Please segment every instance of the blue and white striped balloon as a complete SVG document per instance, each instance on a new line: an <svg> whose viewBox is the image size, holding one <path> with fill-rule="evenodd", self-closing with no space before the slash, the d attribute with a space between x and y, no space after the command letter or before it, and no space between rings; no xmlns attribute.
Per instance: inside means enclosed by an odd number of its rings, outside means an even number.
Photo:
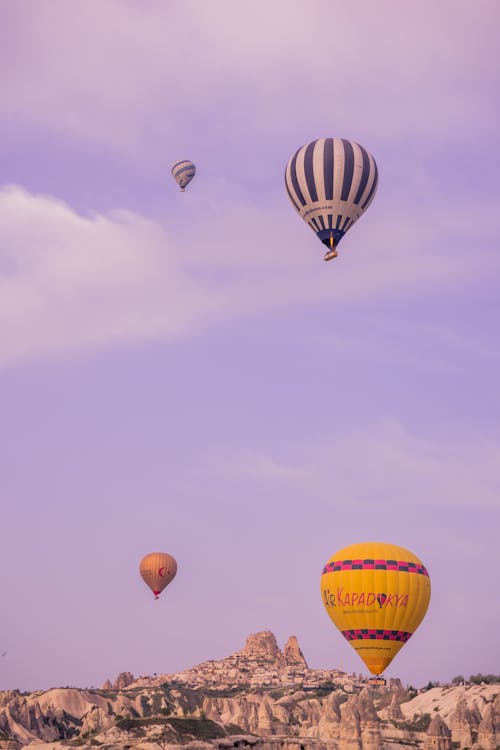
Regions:
<svg viewBox="0 0 500 750"><path fill-rule="evenodd" d="M196 173L196 168L193 162L189 160L182 160L175 163L172 167L171 171L174 178L180 187L181 191L184 191L186 186L192 181Z"/></svg>
<svg viewBox="0 0 500 750"><path fill-rule="evenodd" d="M325 261L337 256L336 247L344 235L366 210L374 198L378 182L378 169L373 156L357 143L346 139L330 138L319 139L301 147L288 162L285 174L285 183L288 195L296 210L329 249L325 256Z"/></svg>

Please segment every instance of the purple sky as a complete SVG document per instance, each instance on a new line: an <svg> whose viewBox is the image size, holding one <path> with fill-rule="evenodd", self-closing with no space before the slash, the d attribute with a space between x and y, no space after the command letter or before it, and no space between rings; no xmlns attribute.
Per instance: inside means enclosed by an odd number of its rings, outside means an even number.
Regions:
<svg viewBox="0 0 500 750"><path fill-rule="evenodd" d="M282 642L295 633L311 666L365 671L358 657L332 625L322 607L319 584L322 565L339 547L359 541L380 540L408 546L428 566L434 591L423 625L386 672L416 685L479 671L499 673L498 546L500 479L498 180L499 146L498 3L494 0L271 1L39 0L3 0L0 10L1 146L0 227L0 401L2 502L0 564L0 689L100 684L124 669L139 674L175 671L240 649L249 633L271 628ZM323 248L289 203L283 184L284 165L298 147L318 136L356 139L375 155L381 176L373 206L342 242L340 259L324 265ZM178 561L179 575L157 603L137 575L140 557L153 550L168 550ZM183 195L170 177L170 165L182 157L194 160L199 173Z"/></svg>

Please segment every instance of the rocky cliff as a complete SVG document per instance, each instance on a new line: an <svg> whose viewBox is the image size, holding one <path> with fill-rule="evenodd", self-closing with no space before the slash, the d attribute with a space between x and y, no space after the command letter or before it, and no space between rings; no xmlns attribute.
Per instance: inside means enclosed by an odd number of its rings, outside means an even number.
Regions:
<svg viewBox="0 0 500 750"><path fill-rule="evenodd" d="M33 750L61 750L76 747L88 750L100 747L104 750L228 750L235 748L262 750L391 750L397 747L412 747L418 750L496 750L500 744L500 685L442 687L410 694L396 680L386 687L371 688L358 680L344 684L332 684L330 672L325 670L323 683L315 670L309 670L296 639L291 637L281 652L272 633L266 631L249 637L243 649L221 662L208 662L162 682L149 678L134 680L130 673L122 673L113 684L108 680L101 690L59 689L25 695L15 691L0 692L0 749L18 750L27 745ZM311 685L294 684L296 673L306 677ZM243 679L238 679L238 669L254 670ZM260 673L264 683L249 685ZM208 684L199 684L203 674L211 678Z"/></svg>

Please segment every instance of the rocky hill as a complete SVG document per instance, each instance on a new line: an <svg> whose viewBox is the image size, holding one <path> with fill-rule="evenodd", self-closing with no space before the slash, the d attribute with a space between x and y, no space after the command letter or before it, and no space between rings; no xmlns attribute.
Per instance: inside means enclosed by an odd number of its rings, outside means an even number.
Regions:
<svg viewBox="0 0 500 750"><path fill-rule="evenodd" d="M402 746L425 750L496 750L500 744L500 684L438 687L418 692L405 691L397 679L388 686L372 687L355 677L336 670L309 670L296 638L291 637L281 652L272 633L264 632L249 637L244 648L226 659L208 662L176 675L136 679L129 673L122 673L113 684L108 680L101 690L57 689L29 694L12 691L0 692L0 749L16 750L28 745L31 750L67 750L71 748L114 750L228 750L235 748L262 750L391 750Z"/></svg>
<svg viewBox="0 0 500 750"><path fill-rule="evenodd" d="M183 684L193 688L202 687L211 687L224 690L229 690L239 686L251 687L293 685L302 685L308 687L314 687L328 682L346 686L354 684L355 677L338 670L315 670L309 669L295 636L290 636L281 652L274 635L271 631L263 631L248 637L244 648L222 660L205 662L183 672L174 674L164 674L154 677L143 677L135 681L130 673L124 673L118 677L119 683L115 682L114 687L124 687L123 680L127 678L127 686L138 687L160 685L166 682Z"/></svg>

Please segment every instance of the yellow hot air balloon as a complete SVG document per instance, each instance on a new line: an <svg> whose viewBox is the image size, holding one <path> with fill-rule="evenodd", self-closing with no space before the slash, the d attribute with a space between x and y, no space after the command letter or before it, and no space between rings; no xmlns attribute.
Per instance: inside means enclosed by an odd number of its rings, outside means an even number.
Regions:
<svg viewBox="0 0 500 750"><path fill-rule="evenodd" d="M153 592L157 600L159 595L174 578L177 571L177 565L176 561L171 555L161 552L155 552L147 555L141 560L140 567L140 574L146 584Z"/></svg>
<svg viewBox="0 0 500 750"><path fill-rule="evenodd" d="M371 542L351 545L340 550L330 558L324 567L321 579L321 594L325 608L332 621L357 652L371 672L376 675L381 674L418 627L428 608L431 588L429 576L423 564L414 554L402 547L386 543Z"/></svg>

